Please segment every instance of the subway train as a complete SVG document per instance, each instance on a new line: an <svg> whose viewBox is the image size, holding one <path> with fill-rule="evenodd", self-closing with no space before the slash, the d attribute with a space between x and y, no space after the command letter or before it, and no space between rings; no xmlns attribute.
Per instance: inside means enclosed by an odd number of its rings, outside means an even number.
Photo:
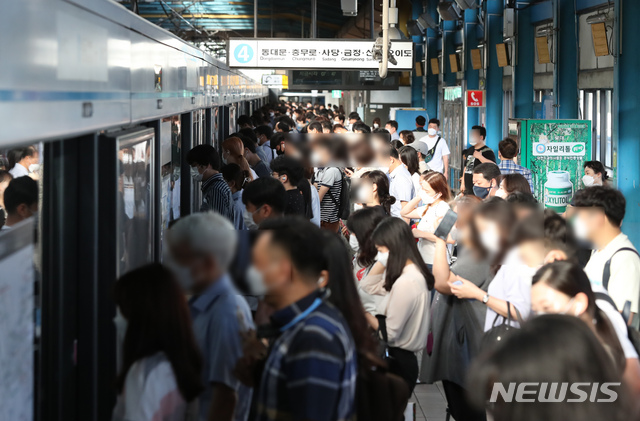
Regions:
<svg viewBox="0 0 640 421"><path fill-rule="evenodd" d="M113 383L116 371L116 331L113 320L116 311L112 298L112 286L119 275L148 262L161 261L163 236L170 222L197 209L201 200L199 187L192 179L184 158L186 151L199 144L218 144L234 130L237 116L251 113L267 102L269 91L248 77L116 4L105 0L39 0L14 3L0 15L0 38L12 41L0 43L0 112L4 119L0 132L0 154L21 146L35 145L40 152L39 188L40 195L34 263L36 270L36 332L34 406L36 420L110 420L115 397ZM17 243L18 230L3 241ZM0 243L0 254L13 245Z"/></svg>

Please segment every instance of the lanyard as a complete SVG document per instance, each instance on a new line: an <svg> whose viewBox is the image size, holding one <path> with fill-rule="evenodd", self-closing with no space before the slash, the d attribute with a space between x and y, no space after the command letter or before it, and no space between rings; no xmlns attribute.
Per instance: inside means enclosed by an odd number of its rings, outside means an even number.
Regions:
<svg viewBox="0 0 640 421"><path fill-rule="evenodd" d="M290 328L296 324L300 321L305 318L322 304L322 298L316 298L312 304L303 312L299 314L292 320L284 326L280 328L280 332L283 332Z"/></svg>

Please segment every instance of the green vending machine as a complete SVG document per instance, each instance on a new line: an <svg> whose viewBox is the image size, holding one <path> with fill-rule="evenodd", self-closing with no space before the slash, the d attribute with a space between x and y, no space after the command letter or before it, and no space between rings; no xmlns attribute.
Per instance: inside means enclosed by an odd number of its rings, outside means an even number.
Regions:
<svg viewBox="0 0 640 421"><path fill-rule="evenodd" d="M591 120L553 120L509 119L509 136L518 142L520 152L519 163L531 170L533 179L533 193L538 201L560 213L564 212L575 191L582 188L583 163L591 159Z"/></svg>

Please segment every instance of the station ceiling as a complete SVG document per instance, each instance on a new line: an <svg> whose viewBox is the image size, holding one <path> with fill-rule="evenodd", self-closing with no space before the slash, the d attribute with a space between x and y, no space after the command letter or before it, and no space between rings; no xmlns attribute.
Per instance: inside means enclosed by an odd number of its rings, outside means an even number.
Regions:
<svg viewBox="0 0 640 421"><path fill-rule="evenodd" d="M230 37L254 37L254 1L230 0L198 1L170 1L164 0L147 2L142 0L121 0L122 5L157 25L174 33L184 39L198 44L218 56L224 55L223 43ZM295 38L309 38L311 22L311 0L256 0L258 4L258 37ZM358 16L352 17L343 15L340 0L317 0L317 38L371 38L370 23L370 0L361 0L358 9ZM376 11L374 15L374 24L377 32L381 24L380 3L376 1Z"/></svg>

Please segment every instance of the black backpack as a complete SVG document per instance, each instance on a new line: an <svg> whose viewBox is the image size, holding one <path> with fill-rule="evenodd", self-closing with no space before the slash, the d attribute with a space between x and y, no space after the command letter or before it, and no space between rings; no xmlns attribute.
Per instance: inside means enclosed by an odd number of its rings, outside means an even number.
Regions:
<svg viewBox="0 0 640 421"><path fill-rule="evenodd" d="M336 205L338 209L338 217L344 220L348 219L350 215L350 182L349 178L345 176L344 172L340 169L341 177L341 184L340 201L338 204L337 200L331 192L331 189L328 193L331 199Z"/></svg>
<svg viewBox="0 0 640 421"><path fill-rule="evenodd" d="M640 258L640 254L634 249L629 247L624 247L615 251L609 259L605 264L603 271L602 284L604 288L608 291L608 286L610 278L610 268L612 259L618 252L623 251L630 251L634 253Z"/></svg>
<svg viewBox="0 0 640 421"><path fill-rule="evenodd" d="M629 314L630 306L630 302L626 301L622 315L624 320L627 325L627 335L635 350L640 356L640 332L634 328L628 325ZM614 309L618 310L616 305L612 298L608 294L600 292L594 292L596 300L600 299L606 301L613 306Z"/></svg>

